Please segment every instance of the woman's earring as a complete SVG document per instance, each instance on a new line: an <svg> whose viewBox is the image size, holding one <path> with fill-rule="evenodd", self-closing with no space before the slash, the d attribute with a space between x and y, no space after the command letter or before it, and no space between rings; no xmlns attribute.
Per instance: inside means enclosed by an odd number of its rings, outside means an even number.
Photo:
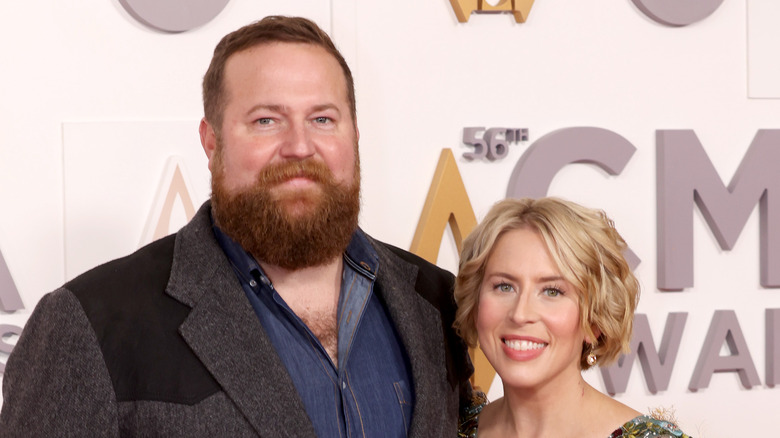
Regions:
<svg viewBox="0 0 780 438"><path fill-rule="evenodd" d="M593 353L592 352L587 355L586 361L589 366L593 366L597 361L597 356Z"/></svg>

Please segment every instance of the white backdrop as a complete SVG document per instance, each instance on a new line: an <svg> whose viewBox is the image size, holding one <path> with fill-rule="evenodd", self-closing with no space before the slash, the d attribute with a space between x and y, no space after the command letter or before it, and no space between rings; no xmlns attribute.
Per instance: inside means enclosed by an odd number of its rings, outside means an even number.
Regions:
<svg viewBox="0 0 780 438"><path fill-rule="evenodd" d="M648 315L657 346L669 311L689 313L669 389L654 395L649 393L637 361L626 392L617 398L640 410L657 406L673 406L685 430L699 438L750 436L773 430L773 407L780 405L780 390L763 385L746 390L734 373L716 373L707 388L691 393L687 388L715 309L735 310L760 377L765 382L765 308L780 308L780 290L759 287L758 216L755 211L732 251L721 250L698 210L694 214L695 287L672 293L656 290L656 129L693 129L725 184L729 182L758 129L780 129L780 65L777 60L780 10L773 0L725 1L708 19L678 29L651 21L629 0L593 3L537 1L526 23L518 24L508 15L473 15L467 23L458 23L448 0L365 2L350 0L275 2L268 0L232 0L212 22L188 32L170 35L146 28L127 14L117 0L0 2L0 198L5 208L0 218L0 249L26 308L0 315L0 324L22 326L40 297L88 267L134 250L141 242L171 154L182 157L197 206L208 194L208 174L195 127L202 114L200 82L216 42L227 32L269 14L305 15L330 31L352 67L356 78L364 191L361 224L372 235L406 249L410 245L441 149L452 148L477 218L481 218L492 203L504 197L511 172L520 156L535 140L557 129L579 126L603 127L623 136L638 149L620 175L610 176L590 165L567 166L554 179L549 193L606 210L642 262L637 271L644 289L639 311ZM496 162L463 160L462 128L469 126L529 128L530 141L510 146L509 156ZM454 271L456 256L451 238L445 237L439 264ZM598 388L605 388L597 371L586 376ZM501 393L496 383L490 396Z"/></svg>

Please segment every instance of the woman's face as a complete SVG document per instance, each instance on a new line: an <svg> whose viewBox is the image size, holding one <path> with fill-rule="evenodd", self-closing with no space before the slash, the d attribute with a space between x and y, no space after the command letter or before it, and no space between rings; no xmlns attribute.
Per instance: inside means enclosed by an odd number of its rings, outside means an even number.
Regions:
<svg viewBox="0 0 780 438"><path fill-rule="evenodd" d="M539 233L529 228L522 228L506 232L498 241L486 265L485 275L480 289L476 325L480 347L501 378L505 387L538 389L559 378L580 378L580 368L579 363L584 335L580 327L578 292L569 282L565 281L547 249Z"/></svg>

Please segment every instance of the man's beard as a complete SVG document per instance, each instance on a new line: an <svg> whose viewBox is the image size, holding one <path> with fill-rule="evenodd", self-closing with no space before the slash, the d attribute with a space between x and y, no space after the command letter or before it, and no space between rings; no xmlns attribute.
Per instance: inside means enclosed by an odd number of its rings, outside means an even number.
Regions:
<svg viewBox="0 0 780 438"><path fill-rule="evenodd" d="M217 226L259 261L290 270L323 265L331 261L345 250L357 226L360 206L360 186L359 163L356 158L353 180L349 183L336 184L331 172L325 164L309 159L302 161L286 162L269 165L262 169L253 185L231 193L226 190L224 182L225 177L221 156L215 162L212 178L212 210ZM272 189L281 183L295 177L305 177L318 184L318 189L272 193Z"/></svg>

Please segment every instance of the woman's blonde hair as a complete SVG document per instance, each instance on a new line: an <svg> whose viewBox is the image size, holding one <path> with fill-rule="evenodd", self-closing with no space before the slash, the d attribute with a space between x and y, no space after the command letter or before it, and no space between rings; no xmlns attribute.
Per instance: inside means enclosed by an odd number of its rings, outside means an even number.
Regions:
<svg viewBox="0 0 780 438"><path fill-rule="evenodd" d="M580 362L582 369L590 368L586 360L589 353L596 354L599 365L607 365L615 361L621 353L628 353L632 333L634 313L639 296L639 284L623 255L628 246L603 211L586 208L575 203L557 198L524 199L505 199L494 205L483 220L464 241L455 288L455 298L458 307L454 326L470 347L475 347L477 343L476 320L479 295L487 262L497 242L506 231L527 227L539 233L562 276L579 291L580 323L583 331L592 344L584 343Z"/></svg>

